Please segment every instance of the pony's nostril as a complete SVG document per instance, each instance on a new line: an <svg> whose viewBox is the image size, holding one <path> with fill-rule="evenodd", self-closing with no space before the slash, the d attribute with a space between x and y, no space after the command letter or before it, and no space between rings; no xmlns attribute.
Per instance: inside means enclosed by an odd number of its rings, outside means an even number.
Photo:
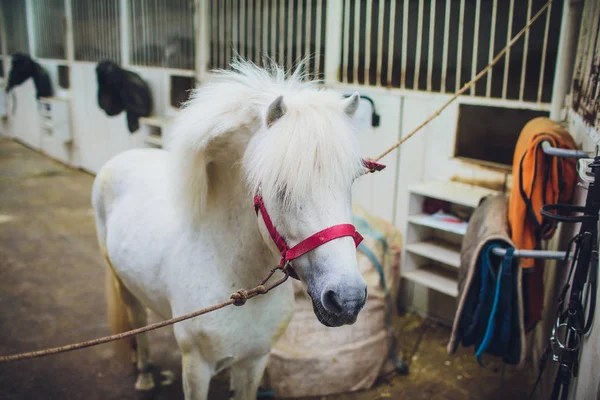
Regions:
<svg viewBox="0 0 600 400"><path fill-rule="evenodd" d="M335 292L331 290L328 290L323 297L323 301L325 309L335 314L341 314L342 312L342 308Z"/></svg>

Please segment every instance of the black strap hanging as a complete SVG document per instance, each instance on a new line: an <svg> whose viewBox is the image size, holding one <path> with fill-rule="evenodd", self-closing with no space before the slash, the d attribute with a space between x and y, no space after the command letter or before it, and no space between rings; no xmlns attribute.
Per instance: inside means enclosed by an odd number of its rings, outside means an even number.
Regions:
<svg viewBox="0 0 600 400"><path fill-rule="evenodd" d="M564 262L568 260L573 244L575 245L573 261L570 266L567 280L558 299L558 311L550 342L540 361L538 378L531 394L530 399L542 376L548 356L552 354L552 360L560 363L554 382L551 400L567 399L570 387L571 379L578 377L579 358L583 336L590 332L596 305L598 252L598 214L600 210L600 157L596 157L589 166L593 173L595 179L589 185L585 206L578 206L563 204L550 204L542 206L541 213L544 217L558 222L575 223L581 223L580 232L570 241ZM584 294L586 283L589 292L587 316L585 315Z"/></svg>

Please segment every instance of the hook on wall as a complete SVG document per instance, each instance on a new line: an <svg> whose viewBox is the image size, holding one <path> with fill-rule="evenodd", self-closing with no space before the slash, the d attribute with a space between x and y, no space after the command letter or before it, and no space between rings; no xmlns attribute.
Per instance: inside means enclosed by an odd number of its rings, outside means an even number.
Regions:
<svg viewBox="0 0 600 400"><path fill-rule="evenodd" d="M380 124L380 116L376 111L375 104L372 98L366 95L360 94L360 98L366 100L370 102L372 107L371 124L374 127L378 127ZM343 98L347 98L351 96L351 94L345 94Z"/></svg>

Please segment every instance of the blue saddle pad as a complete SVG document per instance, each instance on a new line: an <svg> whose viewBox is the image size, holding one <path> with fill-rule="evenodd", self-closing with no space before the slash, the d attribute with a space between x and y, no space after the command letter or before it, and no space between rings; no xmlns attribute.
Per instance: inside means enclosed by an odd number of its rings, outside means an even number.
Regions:
<svg viewBox="0 0 600 400"><path fill-rule="evenodd" d="M513 258L514 248L501 241L491 242L484 246L479 254L473 283L469 289L460 322L460 331L464 333L462 337L462 345L467 346L474 346L478 362L482 365L482 355L486 353L501 357L506 364L518 364L522 345L520 336L518 302L518 286L517 265ZM503 257L495 256L491 251L495 248L505 248L507 254Z"/></svg>

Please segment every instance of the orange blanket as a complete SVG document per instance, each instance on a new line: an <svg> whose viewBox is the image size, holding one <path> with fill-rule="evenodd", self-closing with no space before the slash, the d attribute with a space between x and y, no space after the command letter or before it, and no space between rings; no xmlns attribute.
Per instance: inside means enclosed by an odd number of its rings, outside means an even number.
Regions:
<svg viewBox="0 0 600 400"><path fill-rule="evenodd" d="M530 121L524 126L516 145L513 162L513 184L509 202L509 222L511 230L511 237L517 249L525 249L530 250L539 248L541 239L551 239L556 229L556 224L542 218L540 211L543 204L569 203L572 199L577 178L575 159L558 157L546 155L542 149L542 142L546 140L554 147L569 149L576 149L575 144L570 134L549 118L539 117ZM540 319L543 305L543 260L521 259L521 267L527 270L524 279L524 295L528 302L526 324L529 329Z"/></svg>
<svg viewBox="0 0 600 400"><path fill-rule="evenodd" d="M555 122L547 118L539 117L528 122L523 129L516 145L513 162L513 185L510 197L509 208L509 219L512 239L518 249L537 249L540 239L547 239L553 236L556 227L555 223L543 219L540 212L541 207L545 204L560 203L567 203L571 201L577 179L575 159L549 156L543 152L541 144L546 139L554 147L569 149L576 149L575 144L570 134ZM533 259L523 259L522 268L529 268L534 266Z"/></svg>

